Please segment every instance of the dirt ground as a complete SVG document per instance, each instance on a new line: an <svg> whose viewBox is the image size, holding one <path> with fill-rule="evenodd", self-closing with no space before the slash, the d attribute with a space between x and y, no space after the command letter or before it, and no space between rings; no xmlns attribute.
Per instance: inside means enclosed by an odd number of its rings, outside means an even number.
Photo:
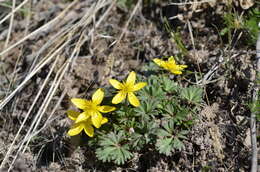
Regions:
<svg viewBox="0 0 260 172"><path fill-rule="evenodd" d="M0 161L4 167L5 172L13 162L14 167L12 171L182 171L249 171L251 162L250 119L250 111L248 104L252 99L252 93L256 76L255 45L247 45L248 33L242 29L232 33L232 43L228 41L227 36L221 36L219 32L224 26L223 14L227 11L227 5L224 0L217 3L207 3L172 5L165 1L133 1L132 6L128 8L119 7L114 1L90 0L54 0L50 1L36 0L30 0L14 14L3 23L1 20L11 12L12 8L0 5L0 96L1 101L0 130ZM183 78L186 84L197 84L204 88L202 110L198 115L194 126L185 143L185 150L168 157L155 152L144 151L139 154L135 154L135 158L124 165L120 166L110 163L102 163L95 158L95 154L90 147L75 148L67 132L70 126L70 121L65 114L66 110L73 107L69 99L73 97L88 97L95 88L108 85L108 78L115 77L123 80L130 70L140 71L142 67L154 58L159 58L165 56L176 56L183 53L164 27L163 17L179 16L169 21L171 29L177 31L187 51L181 61L188 65L189 74ZM239 14L248 12L235 1L234 8ZM9 42L6 46L10 26L12 25ZM16 7L26 1L16 0ZM7 152L11 146L13 151ZM35 128L30 128L34 122Z"/></svg>

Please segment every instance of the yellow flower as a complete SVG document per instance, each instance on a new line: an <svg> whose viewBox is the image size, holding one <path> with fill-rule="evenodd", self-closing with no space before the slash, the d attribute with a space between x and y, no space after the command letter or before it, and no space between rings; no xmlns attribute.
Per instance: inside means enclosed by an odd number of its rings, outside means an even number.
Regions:
<svg viewBox="0 0 260 172"><path fill-rule="evenodd" d="M127 97L128 97L128 101L131 102L129 103L136 107L140 105L140 103L136 96L135 96L134 92L139 90L145 86L146 86L146 83L144 82L142 82L135 84L136 77L136 73L133 71L132 71L127 78L126 82L121 83L118 81L114 79L110 79L109 81L111 85L115 88L119 90L117 94L116 94L112 100L113 105L114 104L117 104L121 102Z"/></svg>
<svg viewBox="0 0 260 172"><path fill-rule="evenodd" d="M88 136L93 137L94 133L94 128L92 127L92 123L91 118L89 118L84 121L78 122L79 123L74 123L70 130L69 129L68 134L69 136L73 136L79 134L84 128L84 131ZM81 113L79 112L74 111L72 110L68 110L67 113L69 118L75 121ZM101 124L104 124L108 122L108 119L106 118L102 118ZM85 113L84 111L83 113Z"/></svg>
<svg viewBox="0 0 260 172"><path fill-rule="evenodd" d="M170 71L171 73L179 75L180 74L182 74L182 72L186 67L187 69L187 65L177 65L172 55L171 57L169 57L168 61L164 61L160 59L157 58L153 59L154 62L161 67L162 67L166 70Z"/></svg>
<svg viewBox="0 0 260 172"><path fill-rule="evenodd" d="M91 118L91 121L93 125L97 128L101 128L99 127L101 126L103 117L101 113L107 113L115 110L116 108L112 106L100 106L101 103L104 97L104 92L100 89L98 89L92 96L92 100L88 100L76 98L71 99L72 103L77 107L80 109L81 109L85 112L79 114L76 119L75 122L75 123L79 123L80 122L85 121L89 118Z"/></svg>

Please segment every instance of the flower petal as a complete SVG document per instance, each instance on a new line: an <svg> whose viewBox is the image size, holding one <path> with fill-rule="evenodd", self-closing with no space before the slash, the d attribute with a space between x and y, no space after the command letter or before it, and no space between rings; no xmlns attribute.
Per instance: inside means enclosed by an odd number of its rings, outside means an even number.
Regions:
<svg viewBox="0 0 260 172"><path fill-rule="evenodd" d="M78 134L82 131L83 127L82 123L75 123L72 127L68 132L68 133L69 136L73 136Z"/></svg>
<svg viewBox="0 0 260 172"><path fill-rule="evenodd" d="M183 69L189 67L186 65L179 65L181 69L182 68Z"/></svg>
<svg viewBox="0 0 260 172"><path fill-rule="evenodd" d="M155 62L158 66L162 67L162 65L166 62L160 59L156 58L154 60L153 58L154 64Z"/></svg>
<svg viewBox="0 0 260 172"><path fill-rule="evenodd" d="M97 112L93 113L93 115L91 117L91 119L93 124L96 128L100 128L103 117L101 114L102 113Z"/></svg>
<svg viewBox="0 0 260 172"><path fill-rule="evenodd" d="M133 86L133 91L135 91L139 90L147 85L148 84L144 82L140 82L136 84Z"/></svg>
<svg viewBox="0 0 260 172"><path fill-rule="evenodd" d="M182 74L182 71L178 70L171 70L171 73L178 75Z"/></svg>
<svg viewBox="0 0 260 172"><path fill-rule="evenodd" d="M112 106L99 106L97 107L99 111L103 113L107 113L115 110L116 108Z"/></svg>
<svg viewBox="0 0 260 172"><path fill-rule="evenodd" d="M105 117L104 116L101 122L102 125L108 122L108 119Z"/></svg>
<svg viewBox="0 0 260 172"><path fill-rule="evenodd" d="M127 78L126 83L126 84L133 85L134 85L136 78L136 74L133 70L132 73L131 71Z"/></svg>
<svg viewBox="0 0 260 172"><path fill-rule="evenodd" d="M134 94L135 93L130 92L129 94L128 92L128 99L131 105L135 106L136 107L140 106L140 103L138 99Z"/></svg>
<svg viewBox="0 0 260 172"><path fill-rule="evenodd" d="M75 123L77 123L85 121L90 117L90 114L86 112L84 112L80 114L76 119Z"/></svg>
<svg viewBox="0 0 260 172"><path fill-rule="evenodd" d="M168 58L168 63L172 65L175 65L176 64L175 60L173 56L172 56Z"/></svg>
<svg viewBox="0 0 260 172"><path fill-rule="evenodd" d="M121 102L125 99L127 94L123 92L120 91L113 97L112 102L113 104L117 104Z"/></svg>
<svg viewBox="0 0 260 172"><path fill-rule="evenodd" d="M81 113L73 110L68 110L67 113L68 117L72 120L76 120L76 119L80 114Z"/></svg>
<svg viewBox="0 0 260 172"><path fill-rule="evenodd" d="M91 120L89 123L88 121L84 123L83 127L85 132L89 137L93 137L94 135L94 129L91 125Z"/></svg>
<svg viewBox="0 0 260 172"><path fill-rule="evenodd" d="M110 79L109 81L112 86L117 89L122 89L123 86L122 83L121 83L118 81L114 79Z"/></svg>
<svg viewBox="0 0 260 172"><path fill-rule="evenodd" d="M92 96L92 102L96 105L102 104L101 103L104 97L104 93L100 87Z"/></svg>
<svg viewBox="0 0 260 172"><path fill-rule="evenodd" d="M90 102L88 100L76 98L72 98L74 99L71 99L72 103L77 107L80 109L84 109L88 107L90 104Z"/></svg>

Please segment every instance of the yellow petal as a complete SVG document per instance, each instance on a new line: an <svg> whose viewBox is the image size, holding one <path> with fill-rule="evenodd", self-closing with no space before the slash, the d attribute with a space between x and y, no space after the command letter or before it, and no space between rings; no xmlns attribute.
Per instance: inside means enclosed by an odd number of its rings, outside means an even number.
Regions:
<svg viewBox="0 0 260 172"><path fill-rule="evenodd" d="M189 66L185 65L178 65L183 69L188 67Z"/></svg>
<svg viewBox="0 0 260 172"><path fill-rule="evenodd" d="M136 91L141 89L147 85L147 83L143 82L142 82L135 84L133 87L133 91Z"/></svg>
<svg viewBox="0 0 260 172"><path fill-rule="evenodd" d="M112 86L117 89L122 89L123 86L122 83L121 83L118 81L114 79L110 79L109 81Z"/></svg>
<svg viewBox="0 0 260 172"><path fill-rule="evenodd" d="M68 117L72 120L76 120L76 119L79 115L81 113L73 110L68 110L67 113Z"/></svg>
<svg viewBox="0 0 260 172"><path fill-rule="evenodd" d="M167 62L163 63L162 62L161 68L162 66L165 70L169 70L174 66L169 63L165 63Z"/></svg>
<svg viewBox="0 0 260 172"><path fill-rule="evenodd" d="M92 101L95 105L99 105L102 101L104 97L104 93L101 88L97 90L92 96Z"/></svg>
<svg viewBox="0 0 260 172"><path fill-rule="evenodd" d="M112 106L99 106L97 107L99 111L103 113L107 113L115 110L116 108Z"/></svg>
<svg viewBox="0 0 260 172"><path fill-rule="evenodd" d="M75 123L72 127L68 132L68 133L69 136L73 136L78 134L82 131L83 127L82 123Z"/></svg>
<svg viewBox="0 0 260 172"><path fill-rule="evenodd" d="M133 70L132 73L131 71L127 78L126 83L126 84L133 85L134 85L136 78L136 74Z"/></svg>
<svg viewBox="0 0 260 172"><path fill-rule="evenodd" d="M162 67L162 66L165 62L163 60L156 58L152 60L158 65Z"/></svg>
<svg viewBox="0 0 260 172"><path fill-rule="evenodd" d="M173 56L172 56L168 59L168 63L175 65L176 64L175 60Z"/></svg>
<svg viewBox="0 0 260 172"><path fill-rule="evenodd" d="M128 92L128 99L131 105L135 106L136 107L140 106L140 103L138 99L134 94L135 93L130 92L129 94Z"/></svg>
<svg viewBox="0 0 260 172"><path fill-rule="evenodd" d="M108 119L105 117L104 116L101 122L102 125L108 122Z"/></svg>
<svg viewBox="0 0 260 172"><path fill-rule="evenodd" d="M72 103L77 107L80 109L84 109L88 107L90 104L90 102L88 100L76 98L72 98L74 99L71 99Z"/></svg>
<svg viewBox="0 0 260 172"><path fill-rule="evenodd" d="M91 122L85 122L83 126L85 132L89 137L93 137L94 135L94 129L91 125Z"/></svg>
<svg viewBox="0 0 260 172"><path fill-rule="evenodd" d="M80 114L76 119L75 123L77 123L85 121L90 117L90 114L86 112L84 112Z"/></svg>
<svg viewBox="0 0 260 172"><path fill-rule="evenodd" d="M112 102L113 104L117 104L123 101L126 97L126 93L120 91L113 97Z"/></svg>
<svg viewBox="0 0 260 172"><path fill-rule="evenodd" d="M93 115L91 117L91 119L93 124L96 128L100 128L103 117L101 114L102 113L97 112L93 113Z"/></svg>
<svg viewBox="0 0 260 172"><path fill-rule="evenodd" d="M182 72L178 70L171 70L172 73L178 75L182 74Z"/></svg>

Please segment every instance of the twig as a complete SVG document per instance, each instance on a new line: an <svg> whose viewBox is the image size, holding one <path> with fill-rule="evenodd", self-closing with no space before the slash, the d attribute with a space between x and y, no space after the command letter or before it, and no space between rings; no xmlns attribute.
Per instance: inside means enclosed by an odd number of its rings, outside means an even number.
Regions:
<svg viewBox="0 0 260 172"><path fill-rule="evenodd" d="M13 15L11 15L9 27L7 36L6 41L4 47L5 49L8 45L11 34L14 20L14 12L13 12L15 8L16 4L16 0L13 0L12 3L12 13L11 14Z"/></svg>
<svg viewBox="0 0 260 172"><path fill-rule="evenodd" d="M125 34L127 30L126 30L130 23L133 17L137 11L137 10L141 4L141 2L143 1L139 0L137 3L130 16L123 28L122 32L119 37L117 41L116 42L116 46L115 47L117 47L117 45L118 45Z"/></svg>
<svg viewBox="0 0 260 172"><path fill-rule="evenodd" d="M24 0L22 3L13 10L12 11L12 12L5 16L0 22L0 24L1 24L10 17L24 5L30 0Z"/></svg>
<svg viewBox="0 0 260 172"><path fill-rule="evenodd" d="M252 151L251 168L251 172L257 172L257 151L258 153L257 147L256 130L256 116L255 112L251 112L250 123L251 141ZM256 45L256 54L257 64L256 68L257 70L257 74L259 73L260 67L260 31L258 34L258 37ZM253 94L253 102L256 102L258 98L257 94L258 94L259 89L257 84L256 82L255 88Z"/></svg>
<svg viewBox="0 0 260 172"><path fill-rule="evenodd" d="M76 4L78 0L75 0L56 17L55 18L44 25L31 33L25 37L18 41L14 44L7 48L1 52L0 51L0 56L6 53L23 42L32 37L36 35L40 32L42 32L49 28L53 26L62 20L62 19L66 14L69 10L71 8ZM0 23L1 25L1 21ZM15 13L15 10L14 11ZM3 57L2 58L3 60Z"/></svg>
<svg viewBox="0 0 260 172"><path fill-rule="evenodd" d="M24 128L23 124L19 129L19 131L16 136L8 150L0 166L0 172L7 163L7 159L8 161L12 154L13 157L12 162L8 164L9 168L8 171L11 171L15 161L18 156L19 155L27 150L27 147L31 140L33 136L37 135L39 132L38 128L44 114L46 114L46 111L50 104L59 86L61 81L66 73L73 60L77 57L80 51L80 47L81 47L85 40L87 30L83 28L91 23L92 16L96 14L101 8L111 3L111 1L103 0L99 0L96 4L94 4L87 10L85 15L77 23L72 26L67 28L65 31L66 33L64 41L63 38L63 34L57 36L61 39L57 39L58 42L60 42L59 46L53 51L42 59L28 74L28 75L12 94L9 95L4 101L0 103L0 109L4 107L12 98L16 93L20 91L35 74L44 66L48 64L56 57L57 62L58 58L67 45L71 42L74 35L78 34L79 29L81 29L81 35L71 55L57 72L55 77L50 88L37 113L34 117L33 121L30 126L29 130L26 131L27 133L25 137L23 137L18 143L19 132ZM41 88L40 92L38 94L34 100L34 102L29 111L26 115L26 119L31 114L31 110L35 107L35 103L41 94L43 87L47 87L45 83ZM104 20L104 17L97 22L97 24ZM54 109L52 113L54 115ZM50 81L45 80L49 83ZM48 76L51 74L49 72ZM24 124L26 120L22 123ZM52 65L55 66L55 63ZM89 38L89 36L86 37Z"/></svg>
<svg viewBox="0 0 260 172"><path fill-rule="evenodd" d="M189 20L187 20L188 27L191 39L191 40L193 47L193 52L194 52L196 51L194 39L193 34L192 28L191 24ZM208 106L210 104L209 101L208 96L206 91L206 87L204 87L205 95ZM199 73L202 79L202 74L200 66L198 62L198 60L196 61L199 72ZM193 55L197 58L195 59L198 59L198 54L193 53L195 54ZM203 82L202 84L204 84Z"/></svg>
<svg viewBox="0 0 260 172"><path fill-rule="evenodd" d="M111 54L113 54L114 51L116 51L116 49L118 46L123 37L127 31L128 30L126 30L132 20L132 19L136 13L138 9L141 5L142 0L138 0L138 1L135 6L130 16L125 24L119 37L116 41L112 42L109 47L112 47L114 45L113 49ZM110 56L108 60L109 62L110 60L110 64L108 64L108 68L109 68L107 72L106 71L104 76L108 75L111 71L113 67L115 59L115 56Z"/></svg>
<svg viewBox="0 0 260 172"><path fill-rule="evenodd" d="M207 3L212 2L216 2L216 0L205 0L201 1L197 1L191 2L177 3L170 3L170 5L190 5L197 4L205 3L209 2Z"/></svg>

